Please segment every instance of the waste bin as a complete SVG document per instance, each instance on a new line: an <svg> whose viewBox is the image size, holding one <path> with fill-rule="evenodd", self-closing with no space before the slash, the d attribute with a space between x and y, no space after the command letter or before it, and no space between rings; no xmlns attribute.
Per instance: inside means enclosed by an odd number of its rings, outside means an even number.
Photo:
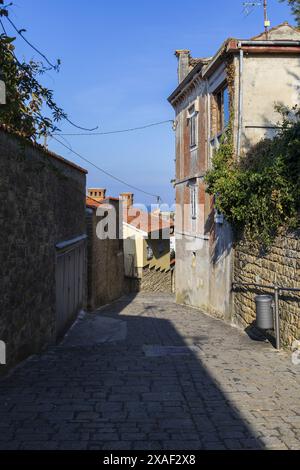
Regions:
<svg viewBox="0 0 300 470"><path fill-rule="evenodd" d="M269 329L273 329L274 326L273 321L273 309L272 305L273 301L273 297L269 295L259 295L255 297L256 309L256 326L261 329L267 330Z"/></svg>

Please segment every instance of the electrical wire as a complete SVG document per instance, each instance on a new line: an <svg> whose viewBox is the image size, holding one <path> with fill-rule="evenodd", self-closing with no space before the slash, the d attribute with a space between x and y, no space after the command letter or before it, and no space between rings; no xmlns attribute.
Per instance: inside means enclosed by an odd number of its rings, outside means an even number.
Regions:
<svg viewBox="0 0 300 470"><path fill-rule="evenodd" d="M111 178L128 187L144 194L157 199L158 203L161 199L162 198L160 196L146 191L123 180L122 179L115 176L109 172L98 166L68 146L52 135L52 138L56 141L61 145L70 151L75 155L81 159L88 163L98 170Z"/></svg>
<svg viewBox="0 0 300 470"><path fill-rule="evenodd" d="M45 54L44 54L38 49L29 41L27 39L23 34L23 31L25 32L25 30L20 30L17 28L13 22L9 17L10 16L6 16L7 21L10 23L13 28L22 39L35 51L46 61L49 66L55 70L59 69L58 68L58 63L57 65L53 65L48 59Z"/></svg>
<svg viewBox="0 0 300 470"><path fill-rule="evenodd" d="M54 133L51 135L58 136L94 136L105 135L121 133L131 132L148 128L161 125L167 123L172 123L175 121L171 120L166 120L158 122L157 122L146 125L133 128L118 130L102 132L84 133Z"/></svg>
<svg viewBox="0 0 300 470"><path fill-rule="evenodd" d="M24 39L26 43L41 55L51 67L55 69L55 65L54 67L49 61L45 55L43 54L28 41L16 27L13 23L9 18L10 17L6 17L6 18L18 33ZM61 117L75 128L91 132L97 130L99 126L97 126L93 128L87 128L77 125L66 116ZM25 67L20 63L14 52L10 52L16 61L19 67L21 67L23 70L27 71ZM0 19L0 25L5 35L8 36L7 33L6 29L1 18Z"/></svg>
<svg viewBox="0 0 300 470"><path fill-rule="evenodd" d="M98 126L97 126L93 128L90 129L86 128L83 127L78 125L71 121L68 117L64 117L65 120L74 127L79 129L91 132L96 130L100 127Z"/></svg>
<svg viewBox="0 0 300 470"><path fill-rule="evenodd" d="M5 35L7 36L7 33L1 18L0 19L0 24L2 28Z"/></svg>

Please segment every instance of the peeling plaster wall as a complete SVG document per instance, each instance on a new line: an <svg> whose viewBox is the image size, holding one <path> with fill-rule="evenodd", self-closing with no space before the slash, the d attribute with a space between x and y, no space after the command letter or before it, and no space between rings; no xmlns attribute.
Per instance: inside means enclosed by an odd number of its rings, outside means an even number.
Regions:
<svg viewBox="0 0 300 470"><path fill-rule="evenodd" d="M242 144L242 151L245 152L252 146L264 138L273 138L277 129L267 128L280 124L281 118L280 114L274 110L276 103L292 107L299 102L300 96L300 59L299 55L284 56L280 55L251 55L244 56L243 102L243 121Z"/></svg>

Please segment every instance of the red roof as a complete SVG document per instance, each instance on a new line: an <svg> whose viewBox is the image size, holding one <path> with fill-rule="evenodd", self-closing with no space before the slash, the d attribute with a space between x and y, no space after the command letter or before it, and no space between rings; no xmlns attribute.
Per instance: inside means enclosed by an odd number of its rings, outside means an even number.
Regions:
<svg viewBox="0 0 300 470"><path fill-rule="evenodd" d="M173 220L167 220L159 216L154 215L141 210L133 207L129 209L129 214L126 207L124 207L123 214L123 221L139 230L147 233L151 233L156 232L162 230L170 230L174 225ZM118 201L120 200L117 198L111 197L107 197L103 200L99 201L88 196L86 196L86 205L87 207L96 209L100 206L109 205L109 200Z"/></svg>
<svg viewBox="0 0 300 470"><path fill-rule="evenodd" d="M109 201L119 201L119 199L114 197L107 197L104 199L100 201L98 201L88 196L86 196L86 205L89 207L96 208L100 206L101 205L109 204Z"/></svg>
<svg viewBox="0 0 300 470"><path fill-rule="evenodd" d="M174 226L173 222L168 220L163 219L161 216L156 216L150 213L145 212L137 208L135 214L128 214L124 211L123 217L123 221L142 231L148 233L156 232L161 230L165 230L169 229Z"/></svg>

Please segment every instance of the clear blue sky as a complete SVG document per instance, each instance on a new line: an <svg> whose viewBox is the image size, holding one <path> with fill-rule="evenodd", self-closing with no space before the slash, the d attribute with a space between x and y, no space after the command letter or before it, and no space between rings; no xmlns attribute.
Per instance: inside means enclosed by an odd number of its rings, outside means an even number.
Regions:
<svg viewBox="0 0 300 470"><path fill-rule="evenodd" d="M43 79L45 84L55 90L56 101L63 107L73 121L87 127L99 125L101 131L140 126L157 121L173 118L173 110L166 100L177 84L175 49L189 48L194 56L208 56L214 54L226 37L251 37L263 30L262 8L258 7L249 17L242 15L242 1L238 0L183 0L89 0L84 2L77 0L16 0L11 17L18 27L27 29L27 37L52 59L61 58L62 66L59 74L52 73ZM160 194L165 202L173 203L173 191L170 181L174 176L174 135L169 124L133 133L96 137L68 137L74 149L98 165L118 176L152 193ZM51 140L49 144L51 149L87 168L89 172L88 186L106 187L110 196L129 189L97 171ZM269 0L270 19L273 26L285 20L293 22L289 8L275 0ZM17 43L17 53L27 59L38 56L19 39ZM135 201L149 204L156 201L135 191ZM77 132L65 122L61 127L64 132Z"/></svg>

